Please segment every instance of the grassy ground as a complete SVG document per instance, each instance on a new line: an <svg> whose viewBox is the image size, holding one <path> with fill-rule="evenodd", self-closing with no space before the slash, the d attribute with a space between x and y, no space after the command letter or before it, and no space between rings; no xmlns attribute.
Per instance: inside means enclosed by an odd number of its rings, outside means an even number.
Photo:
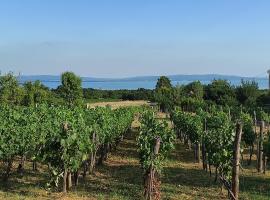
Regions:
<svg viewBox="0 0 270 200"><path fill-rule="evenodd" d="M121 107L136 106L148 105L147 101L141 100L138 100L134 101L112 101L104 102L88 103L87 106L91 108L94 108L98 106L100 107L111 106L113 110L114 109Z"/></svg>
<svg viewBox="0 0 270 200"><path fill-rule="evenodd" d="M87 99L86 98L85 103L92 103L107 102L117 102L121 101L121 99L117 99L109 98L104 99L100 98L102 99Z"/></svg>
<svg viewBox="0 0 270 200"><path fill-rule="evenodd" d="M142 199L142 193L143 189L142 182L142 171L139 164L135 138L136 132L132 132L127 137L120 145L110 156L103 166L97 167L95 174L87 177L85 181L81 179L78 187L73 189L65 196L57 192L49 192L45 190L45 184L47 179L46 166L39 166L39 172L31 172L31 163L27 163L25 175L21 177L14 171L9 183L0 183L0 199L41 199L73 199L108 200L136 200ZM186 149L183 144L177 142L176 147L165 164L163 174L161 178L162 184L162 199L169 200L186 200L190 199L199 200L212 200L227 199L225 190L221 191L219 184L214 183L214 178L202 170L200 165L193 163L193 156L192 151ZM270 199L270 177L269 172L266 176L257 174L253 162L253 166L249 168L246 167L242 173L241 180L241 199L261 199L263 200Z"/></svg>

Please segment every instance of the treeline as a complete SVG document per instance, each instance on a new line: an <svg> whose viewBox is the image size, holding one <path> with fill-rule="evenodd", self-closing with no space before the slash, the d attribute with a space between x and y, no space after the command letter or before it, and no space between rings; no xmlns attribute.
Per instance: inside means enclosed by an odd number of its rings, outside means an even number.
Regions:
<svg viewBox="0 0 270 200"><path fill-rule="evenodd" d="M172 109L175 104L185 110L193 110L199 107L205 107L211 105L229 106L231 107L242 106L246 108L252 109L260 107L266 111L270 112L270 93L266 90L260 90L257 83L253 81L242 81L241 86L232 86L227 80L213 80L209 85L204 85L199 81L192 82L186 85L181 85L173 86L168 78L164 76L160 77L154 90L140 88L136 90L105 90L86 88L82 88L82 85L80 77L71 72L64 72L61 77L61 85L55 89L50 89L38 81L32 82L25 82L22 86L18 82L17 77L10 73L2 76L0 76L0 103L6 103L18 105L23 105L27 106L42 103L55 104L59 105L72 104L71 101L77 105L82 105L86 102L93 101L116 100L145 100L158 102L162 111L168 110Z"/></svg>
<svg viewBox="0 0 270 200"><path fill-rule="evenodd" d="M257 83L253 81L242 81L241 86L232 86L228 81L224 80L213 80L209 85L204 85L199 81L192 82L186 85L182 85L172 86L170 81L167 77L161 76L158 81L155 89L154 96L155 100L159 103L161 111L168 111L174 109L175 106L178 106L187 111L194 111L200 108L206 109L214 105L215 106L228 107L232 108L236 107L253 111L258 109L262 109L269 112L270 110L270 92L266 90L260 90Z"/></svg>
<svg viewBox="0 0 270 200"><path fill-rule="evenodd" d="M45 86L40 81L30 82L25 82L24 84L20 85L16 76L11 73L4 75L0 76L0 104L14 105L19 106L36 106L40 104L57 105L62 105L70 107L84 106L84 100L81 77L77 76L72 72L66 72L61 75L61 84L56 90L52 90Z"/></svg>
<svg viewBox="0 0 270 200"><path fill-rule="evenodd" d="M119 90L104 90L88 88L84 88L83 91L83 95L85 99L92 100L112 99L131 100L148 100L153 101L154 99L154 91L150 89L138 88L140 89L134 90L129 90L125 89Z"/></svg>
<svg viewBox="0 0 270 200"><path fill-rule="evenodd" d="M71 104L71 100L72 101L76 99L73 103L77 105L83 105L83 103L91 101L119 100L145 100L154 101L154 90L140 88L136 90L106 90L87 88L82 88L82 85L80 77L71 72L64 72L61 77L61 85L55 89L51 89L42 84L40 81L30 82L26 82L20 85L16 76L11 73L4 75L0 76L0 103L7 103L13 105L17 105L30 106L42 103L58 105L62 105Z"/></svg>
<svg viewBox="0 0 270 200"><path fill-rule="evenodd" d="M204 105L203 101L207 104L225 106L223 105L238 106L240 105L254 108L255 107L261 107L270 110L270 93L266 90L260 90L257 83L254 81L245 81L243 80L240 86L234 86L225 80L213 80L209 85L204 85L199 81L192 82L186 85L181 85L173 86L167 77L162 77L158 80L155 90L140 88L136 90L104 90L88 88L83 89L83 97L87 100L99 100L110 99L115 100L141 100L156 101L162 103L161 107L171 107L176 104L178 105L187 106L192 102L200 106ZM164 89L165 86L168 89Z"/></svg>

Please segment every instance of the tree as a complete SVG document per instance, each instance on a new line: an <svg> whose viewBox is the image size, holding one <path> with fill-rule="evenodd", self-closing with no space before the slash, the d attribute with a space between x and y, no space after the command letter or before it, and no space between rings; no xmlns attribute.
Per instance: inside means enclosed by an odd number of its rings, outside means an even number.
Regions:
<svg viewBox="0 0 270 200"><path fill-rule="evenodd" d="M256 104L256 100L259 94L259 92L258 83L257 83L254 81L246 81L242 80L241 84L242 85L236 88L236 92L237 100L242 104L248 106L255 106Z"/></svg>
<svg viewBox="0 0 270 200"><path fill-rule="evenodd" d="M11 73L9 73L5 75L0 77L0 99L1 103L15 105L17 105L21 103L23 95L23 91L21 87L20 88L17 78Z"/></svg>
<svg viewBox="0 0 270 200"><path fill-rule="evenodd" d="M266 93L261 94L257 99L256 102L257 100L257 105L263 107L268 107L268 110L270 110L270 91L268 94Z"/></svg>
<svg viewBox="0 0 270 200"><path fill-rule="evenodd" d="M192 82L185 86L184 89L187 96L192 97L198 99L202 99L204 95L204 90L203 86L200 81L196 81Z"/></svg>
<svg viewBox="0 0 270 200"><path fill-rule="evenodd" d="M156 86L155 93L155 100L159 103L161 111L165 112L171 109L172 109L174 101L173 87L172 86L170 81L168 77L162 76L158 79Z"/></svg>
<svg viewBox="0 0 270 200"><path fill-rule="evenodd" d="M254 144L256 140L256 136L257 136L255 132L254 133L254 129L253 125L254 123L251 115L247 113L240 112L239 120L240 119L242 121L243 125L243 132L242 139L247 147L249 147L249 156L248 165L250 165L254 149Z"/></svg>
<svg viewBox="0 0 270 200"><path fill-rule="evenodd" d="M206 86L205 97L206 100L210 100L214 102L219 105L227 105L231 106L236 104L236 101L234 89L231 86L226 80L213 80L212 83Z"/></svg>
<svg viewBox="0 0 270 200"><path fill-rule="evenodd" d="M82 88L82 83L81 78L77 76L72 72L66 72L61 75L61 81L62 85L58 87L60 95L60 96L65 99L69 107L70 106L81 105L83 93Z"/></svg>
<svg viewBox="0 0 270 200"><path fill-rule="evenodd" d="M46 102L46 101L48 97L49 90L43 85L42 85L40 81L35 81L34 83L30 82L26 82L24 85L25 94L23 104L29 106L37 105L37 104Z"/></svg>
<svg viewBox="0 0 270 200"><path fill-rule="evenodd" d="M181 103L184 96L184 86L182 85L177 84L173 89L173 105L177 106L181 106Z"/></svg>
<svg viewBox="0 0 270 200"><path fill-rule="evenodd" d="M161 88L170 88L171 90L172 86L171 82L169 78L165 76L161 76L158 80L156 86L156 90L157 90Z"/></svg>
<svg viewBox="0 0 270 200"><path fill-rule="evenodd" d="M159 103L160 109L162 112L166 112L172 109L174 105L173 96L173 90L169 88L161 88L157 90L156 89L155 96L155 100Z"/></svg>

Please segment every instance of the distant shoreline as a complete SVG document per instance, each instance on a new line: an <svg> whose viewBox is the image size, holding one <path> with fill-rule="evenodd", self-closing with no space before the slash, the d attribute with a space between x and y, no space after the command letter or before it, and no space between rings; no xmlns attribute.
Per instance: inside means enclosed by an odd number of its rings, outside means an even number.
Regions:
<svg viewBox="0 0 270 200"><path fill-rule="evenodd" d="M141 88L148 89L154 89L156 84L157 77L151 77L143 77L124 79L105 79L107 80L102 79L98 80L93 78L82 78L82 84L83 88L89 88L107 90L117 90L121 89L134 90ZM227 80L232 85L237 86L241 84L241 80L250 81L256 81L260 89L268 89L268 79L266 78L239 77L235 76L213 75L205 76L207 75L197 75L191 76L179 75L177 76L168 76L171 80L173 85L185 85L191 82L199 80L203 84L207 84L211 83L215 79L220 79ZM42 82L46 86L51 89L55 89L61 84L60 77L55 76L51 79L47 76L42 78L41 76L21 76L19 79L19 83L22 84L28 81L34 81L38 80Z"/></svg>
<svg viewBox="0 0 270 200"><path fill-rule="evenodd" d="M186 80L184 81L205 80L221 79L232 80L239 80L243 79L248 80L257 80L255 79L263 80L263 79L267 80L267 76L263 77L249 77L233 75L210 74L201 74L203 75L197 74L189 75L185 75L179 74L181 75L170 75L166 76L168 77L173 81L181 81ZM157 81L157 79L161 76L138 76L134 77L118 78L105 78L87 77L83 77L81 76L82 81L85 82L113 82L140 81ZM33 81L38 80L42 81L51 82L60 81L61 77L60 75L23 75L18 77L20 81L24 82L27 81Z"/></svg>

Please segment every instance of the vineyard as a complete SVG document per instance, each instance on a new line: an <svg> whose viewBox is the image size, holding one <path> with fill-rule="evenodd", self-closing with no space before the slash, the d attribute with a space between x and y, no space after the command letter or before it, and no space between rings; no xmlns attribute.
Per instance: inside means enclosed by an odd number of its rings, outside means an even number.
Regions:
<svg viewBox="0 0 270 200"><path fill-rule="evenodd" d="M59 198L64 198L74 194L77 189L88 185L91 177L90 185L94 184L92 179L101 184L97 174L103 172L111 174L124 173L124 181L129 180L136 193L134 199L160 199L166 197L170 199L178 198L189 199L185 197L182 184L186 182L193 183L186 179L190 173L199 175L190 179L199 181L193 186L208 185L210 190L216 190L216 199L238 199L232 186L238 183L235 174L250 173L253 168L262 174L267 173L266 162L269 152L269 143L267 137L267 129L264 128L265 124L258 121L267 120L265 113L258 114L257 124L261 125L258 129L249 113L242 112L235 116L228 112L214 108L206 112L200 109L195 113L186 112L176 109L169 116L158 117L157 113L149 108L129 107L112 110L108 107L90 109L58 107L41 105L37 107L19 107L1 106L1 140L1 168L3 181L1 185L8 190L13 190L12 185L17 181L17 188L25 177L28 181L42 173L42 179L38 187L46 192L46 196L55 195ZM269 194L268 186L264 184L266 188L257 193L254 189L250 191L256 197L266 199ZM118 164L123 162L125 166L129 161L133 165L131 169L119 166L113 169L120 172L110 172L109 166L113 168L113 162ZM88 198L99 199L98 194L90 189L81 193ZM198 189L199 197L207 199L214 194L205 194ZM237 134L238 136L238 161L235 161L235 149ZM263 155L255 155L255 147L259 146ZM192 167L190 171L181 171L182 165ZM172 187L174 191L172 195L167 189ZM242 185L243 178L240 174L240 189ZM260 140L261 134L265 134L263 142ZM242 198L249 199L245 191ZM122 195L122 199L133 199L131 196L126 198ZM256 166L253 165L256 158L258 158ZM105 190L114 191L105 186ZM128 192L119 190L121 194ZM204 181L198 180L202 176ZM131 174L136 172L137 177ZM116 199L121 197L115 194ZM101 191L96 186L91 186ZM69 193L64 196L59 194ZM110 161L110 155L114 160ZM253 132L255 127L257 133ZM243 169L244 165L248 169ZM172 175L171 180L167 180ZM242 164L233 163L238 162Z"/></svg>
<svg viewBox="0 0 270 200"><path fill-rule="evenodd" d="M4 183L8 183L14 161L19 159L19 163L17 167L17 173L23 175L26 160L31 161L33 171L38 170L38 163L48 166L49 176L46 187L49 189L53 187L58 187L61 179L62 192L65 193L74 185L78 185L79 170L83 169L83 178L88 173L92 173L96 164L101 164L108 158L108 154L112 148L116 148L119 142L123 139L123 135L130 129L134 116L134 109L120 108L116 110L112 110L109 108L99 108L88 110L84 110L80 108L70 109L62 107L54 107L42 106L34 108L15 107L3 106L0 113L1 124L0 131L0 158L2 162L3 179ZM97 161L97 151L99 156Z"/></svg>
<svg viewBox="0 0 270 200"><path fill-rule="evenodd" d="M237 103L232 100L233 89L223 93L224 86L227 90L230 85L223 81L214 81L204 89L198 81L190 84L181 89L172 87L169 78L161 77L157 83L157 88L153 91L155 102L150 101L97 103L92 105L85 102L80 78L71 72L67 72L62 75L62 85L55 91L48 91L39 82L27 83L22 87L16 83L16 78L9 74L0 78L0 170L1 174L0 189L0 199L33 199L37 198L50 199L142 199L150 200L171 199L269 199L270 195L268 163L270 156L270 117L268 112L257 104L253 97L247 100L246 104ZM242 87L246 87L245 94L251 91L256 92L256 85L252 83L243 83ZM201 95L208 90L209 94ZM242 92L243 88L237 89Z"/></svg>
<svg viewBox="0 0 270 200"><path fill-rule="evenodd" d="M270 1L230 1L132 0L5 0L0 1L0 25L1 29L0 46L0 200L270 200L270 38Z"/></svg>

